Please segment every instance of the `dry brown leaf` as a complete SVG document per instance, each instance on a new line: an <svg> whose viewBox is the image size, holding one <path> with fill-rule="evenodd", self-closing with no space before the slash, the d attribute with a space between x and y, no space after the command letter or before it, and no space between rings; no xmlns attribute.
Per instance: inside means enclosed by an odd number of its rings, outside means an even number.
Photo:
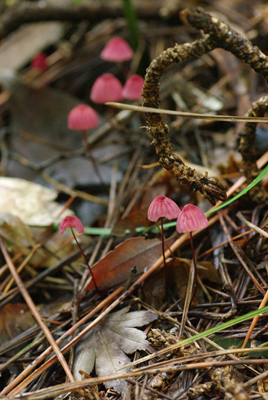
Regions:
<svg viewBox="0 0 268 400"><path fill-rule="evenodd" d="M14 252L21 252L27 256L29 252L29 247L34 247L35 243L33 237L31 229L21 221L21 219L15 216L8 213L0 213L0 235L5 242L8 250Z"/></svg>
<svg viewBox="0 0 268 400"><path fill-rule="evenodd" d="M62 207L53 200L57 197L57 192L53 190L32 182L17 178L12 178L0 177L0 208L2 213L9 213L20 218L26 225L41 226L46 226L54 223L56 224L60 223L65 216L74 214L69 210L67 210L59 217Z"/></svg>
<svg viewBox="0 0 268 400"><path fill-rule="evenodd" d="M3 348L7 342L14 338L34 325L35 321L27 307L21 304L17 303L11 304L11 303L6 305L0 309L0 333L1 331L0 340L0 347Z"/></svg>
<svg viewBox="0 0 268 400"><path fill-rule="evenodd" d="M147 217L148 209L146 208L147 209L138 210L132 213L126 217L125 218L121 218L117 221L112 230L111 234L117 236L125 236L126 234L126 230L129 231L128 234L135 234L136 232L136 228L139 227L146 227L151 225L151 223L148 219Z"/></svg>
<svg viewBox="0 0 268 400"><path fill-rule="evenodd" d="M40 23L30 24L21 26L17 31L3 40L0 47L0 69L7 68L16 69L16 70L22 67L30 61L38 53L46 47L58 41L61 37L63 33L63 28L61 23L57 22L44 22Z"/></svg>
<svg viewBox="0 0 268 400"><path fill-rule="evenodd" d="M146 325L157 318L157 314L147 311L128 312L128 307L111 314L103 320L91 331L85 336L76 349L73 373L75 380L81 380L81 375L78 371L83 371L90 375L95 363L96 372L98 376L110 376L124 373L128 371L124 366L131 361L124 353L131 354L138 350L152 350L144 332L134 327ZM112 387L118 392L123 393L126 387L126 383L124 379L118 379L109 381L105 383L105 387Z"/></svg>
<svg viewBox="0 0 268 400"><path fill-rule="evenodd" d="M94 275L95 282L100 290L105 290L113 286L126 281L130 274L131 268L136 267L137 273L139 274L143 272L145 268L153 264L162 254L162 243L157 239L147 240L143 237L139 237L137 238L131 238L124 241L91 268ZM92 280L87 287L87 290L95 289ZM171 239L168 243L171 245L176 239Z"/></svg>

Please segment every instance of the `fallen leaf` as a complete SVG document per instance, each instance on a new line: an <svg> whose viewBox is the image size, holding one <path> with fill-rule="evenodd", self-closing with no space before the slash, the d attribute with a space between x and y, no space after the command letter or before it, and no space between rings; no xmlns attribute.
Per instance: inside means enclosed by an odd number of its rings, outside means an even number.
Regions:
<svg viewBox="0 0 268 400"><path fill-rule="evenodd" d="M53 200L57 197L57 191L47 188L32 182L17 178L12 178L0 177L0 190L1 194L0 199L0 209L2 213L9 213L20 218L26 225L41 226L46 226L53 223L58 224L65 216L74 214L69 210L65 210L59 218L59 215L62 210L62 206L61 206Z"/></svg>
<svg viewBox="0 0 268 400"><path fill-rule="evenodd" d="M16 69L16 70L22 67L27 63L39 52L50 45L58 42L62 36L64 32L62 24L59 22L43 22L39 23L25 24L1 41L0 52L0 69L7 68Z"/></svg>
<svg viewBox="0 0 268 400"><path fill-rule="evenodd" d="M136 228L139 227L146 227L151 225L151 222L148 220L147 215L148 209L146 208L147 209L138 210L124 218L120 218L114 226L112 230L111 234L117 236L125 236L126 234L126 230L128 231L127 234L132 234L132 235L136 233Z"/></svg>
<svg viewBox="0 0 268 400"><path fill-rule="evenodd" d="M0 346L1 350L4 350L5 345L12 339L24 332L35 324L35 321L30 312L28 308L22 304L16 303L13 304L9 303L0 309L0 333L1 331L0 340ZM13 352L10 352L9 355L13 354Z"/></svg>
<svg viewBox="0 0 268 400"><path fill-rule="evenodd" d="M151 275L147 278L143 285L142 290L145 297L146 303L153 307L155 309L160 309L164 302L164 298L166 294L167 285L166 284L165 273L164 268L161 268L156 271ZM168 269L171 264L167 262L167 264Z"/></svg>
<svg viewBox="0 0 268 400"><path fill-rule="evenodd" d="M15 252L21 252L27 256L29 252L29 247L34 247L35 243L33 239L33 235L31 229L21 221L21 219L15 216L8 213L0 213L0 235L5 242L5 244L7 247L8 251ZM1 205L1 198L0 203Z"/></svg>
<svg viewBox="0 0 268 400"><path fill-rule="evenodd" d="M162 254L162 248L161 241L157 239L147 240L143 237L139 237L137 238L131 238L124 241L91 268L97 285L100 290L105 290L113 286L126 281L130 274L131 268L136 267L137 273L139 274L143 272L145 268L153 264ZM93 290L94 286L92 279L87 288L87 290ZM171 245L175 240L175 238L168 240L168 244Z"/></svg>
<svg viewBox="0 0 268 400"><path fill-rule="evenodd" d="M131 361L125 353L129 354L133 353L137 350L152 350L144 332L137 329L135 327L145 325L157 319L157 315L149 311L144 311L128 312L128 307L109 315L84 337L77 347L75 354L73 373L75 380L81 380L81 375L78 371L83 371L87 374L90 374L95 364L95 369L98 376L110 376L124 373L128 371L128 368L122 368ZM104 383L106 387L113 387L118 393L123 393L126 387L126 383L124 379L118 379L109 381Z"/></svg>
<svg viewBox="0 0 268 400"><path fill-rule="evenodd" d="M167 260L168 278L167 287L184 302L188 284L189 276L189 272L192 261L191 259L179 258ZM159 309L163 303L163 300L166 293L166 285L164 267L154 272L151 276L147 278L143 286L143 292L147 303L156 309ZM197 272L200 278L204 278L216 283L221 283L221 281L218 272L213 264L207 260L203 262L197 262ZM197 282L197 290L195 298L195 302L199 301L200 286Z"/></svg>
<svg viewBox="0 0 268 400"><path fill-rule="evenodd" d="M177 258L171 261L169 268L168 278L170 283L179 295L180 299L184 302L187 290L188 283L189 277L189 272L192 261L191 259L181 258ZM221 282L217 271L215 267L212 263L207 261L208 262L197 262L197 272L200 278L205 278L217 283ZM198 302L199 300L200 287L197 282L197 289L195 297L195 301Z"/></svg>

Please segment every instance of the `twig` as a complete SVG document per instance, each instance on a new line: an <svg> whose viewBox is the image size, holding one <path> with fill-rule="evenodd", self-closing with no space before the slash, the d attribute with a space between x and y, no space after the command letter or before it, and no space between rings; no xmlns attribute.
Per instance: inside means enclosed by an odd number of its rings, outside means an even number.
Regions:
<svg viewBox="0 0 268 400"><path fill-rule="evenodd" d="M113 1L111 3L107 2L101 3L95 2L91 2L87 4L68 5L66 6L62 5L42 3L42 7L37 3L33 3L30 1L25 1L11 8L2 15L0 19L0 39L4 38L7 35L15 30L20 26L27 23L33 23L43 21L71 21L76 22L87 21L95 24L99 21L106 19L113 19L123 17L122 3ZM145 19L161 20L163 18L159 12L159 8L158 4L151 3L149 8L146 2L145 4L140 3L136 11L138 18ZM168 19L176 18L173 13Z"/></svg>
<svg viewBox="0 0 268 400"><path fill-rule="evenodd" d="M255 285L262 294L266 293L260 284L249 269L248 267L241 256L239 250L239 246L235 245L232 240L231 236L228 230L222 215L222 212L218 211L219 219L225 234L228 240L230 245L234 252L236 256L246 271Z"/></svg>
<svg viewBox="0 0 268 400"><path fill-rule="evenodd" d="M30 365L3 390L0 395L4 395L5 394L16 386L23 379L41 362L51 353L52 349L49 348L39 356L37 360ZM136 287L160 266L162 265L163 261L163 257L160 257L151 267L151 268L142 275L129 289L124 295L131 293ZM171 247L171 250L168 249L165 253L167 259L171 254L171 252L174 252L188 239L189 235L187 234L182 234ZM229 196L241 186L245 181L245 177L241 177L227 192L227 196ZM57 342L59 344L65 338L72 333L72 330L68 330ZM266 157L262 157L258 162L260 167L266 162ZM209 219L209 226L219 219L216 215L215 217ZM114 302L111 306L116 306L119 302L123 300L124 296L120 296L119 301ZM61 265L66 263L66 260L63 260L54 267L56 269ZM22 388L22 387L17 390L14 390L10 393L17 394ZM95 309L99 310L104 306L101 302L100 305ZM96 312L93 309L92 315L90 312L90 317ZM78 322L81 323L85 323L84 319ZM216 206L221 204L221 202L217 202ZM198 234L198 232L194 232L194 236ZM52 365L55 361L55 357L51 364ZM47 273L44 275L47 275L48 271L44 271ZM77 329L77 326L72 328ZM48 361L51 362L51 360Z"/></svg>
<svg viewBox="0 0 268 400"><path fill-rule="evenodd" d="M259 233L261 235L267 238L268 238L268 233L254 224L249 221L244 217L240 211L235 215L243 222L243 223L249 227L254 231Z"/></svg>
<svg viewBox="0 0 268 400"><path fill-rule="evenodd" d="M194 262L192 260L191 265L189 271L189 276L188 280L187 291L185 300L183 310L179 335L180 338L182 338L184 334L185 325L188 317L188 313L191 301L193 297L193 291L195 280L196 274Z"/></svg>
<svg viewBox="0 0 268 400"><path fill-rule="evenodd" d="M249 328L243 344L242 347L243 348L245 348L252 332L260 317L260 315L254 317L251 324ZM264 307L266 304L268 300L268 290L267 290L261 303L259 307L259 309Z"/></svg>
<svg viewBox="0 0 268 400"><path fill-rule="evenodd" d="M68 378L70 382L74 382L74 379L67 363L49 330L46 325L43 321L40 315L25 286L23 282L20 278L14 266L10 257L5 248L1 238L0 239L0 246L5 259L9 267L11 273L21 293L40 327L43 331L47 339L54 351Z"/></svg>
<svg viewBox="0 0 268 400"><path fill-rule="evenodd" d="M42 354L38 356L38 358L26 367L21 374L16 377L8 386L6 386L0 394L0 396L5 394L14 388L16 388L10 394L14 392L15 390L17 394L20 390L19 385L17 388L16 385L18 384L25 378L26 378L29 373L33 371L35 367L45 360L48 355L53 351L52 347L48 347ZM69 336L73 334L81 324L83 324L97 312L99 311L108 304L109 304L111 300L115 297L119 295L123 288L119 287L110 295L104 300L98 304L98 306L79 321L60 337L56 342L59 345ZM27 386L28 382L26 385Z"/></svg>
<svg viewBox="0 0 268 400"><path fill-rule="evenodd" d="M24 393L19 396L19 400L41 400L53 398L60 394L81 389L106 382L110 380L119 379L143 375L147 373L156 373L172 371L176 371L200 369L204 369L212 367L222 367L232 365L245 365L245 360L231 360L218 362L214 360L196 363L192 363L188 365L173 365L166 368L158 369L149 368L145 371L144 369L130 372L125 374L120 374L112 376L104 377L91 378L80 381L53 386L30 393ZM248 359L246 362L253 365L266 364L268 363L268 359ZM17 396L8 397L4 396L0 400L18 400ZM255 379L259 380L262 374L261 374L254 378ZM244 386L248 386L248 381ZM266 376L268 375L268 371L266 371ZM255 351L257 349L249 349Z"/></svg>

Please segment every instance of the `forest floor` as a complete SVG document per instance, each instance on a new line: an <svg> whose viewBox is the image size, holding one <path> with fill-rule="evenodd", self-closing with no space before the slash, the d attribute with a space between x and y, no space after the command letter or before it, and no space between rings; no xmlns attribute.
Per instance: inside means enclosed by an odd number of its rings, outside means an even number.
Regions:
<svg viewBox="0 0 268 400"><path fill-rule="evenodd" d="M260 1L131 1L20 1L0 3L0 124L1 142L0 213L0 398L33 400L53 398L124 399L267 399L268 301L267 273L268 247L267 175L268 149L267 119L268 101L268 5ZM105 61L102 51L113 37L123 38L134 52L127 61ZM134 75L144 78L143 94L132 100L123 94L128 79ZM75 108L81 113L72 124L84 124L82 103L97 121L91 129L73 130L69 113ZM103 74L111 74L119 81L110 91L108 81L98 90L107 100L93 102L92 87ZM160 114L150 112L157 107L164 111ZM183 10L190 7L203 7L203 10ZM117 106L104 104L108 100L117 102Z"/></svg>

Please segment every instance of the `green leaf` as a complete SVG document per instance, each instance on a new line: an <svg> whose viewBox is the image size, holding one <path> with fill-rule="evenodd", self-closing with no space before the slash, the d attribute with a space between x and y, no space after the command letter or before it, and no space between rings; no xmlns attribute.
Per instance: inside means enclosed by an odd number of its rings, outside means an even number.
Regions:
<svg viewBox="0 0 268 400"><path fill-rule="evenodd" d="M136 51L138 47L139 41L139 31L138 22L136 14L136 12L131 1L132 0L122 0L122 4L125 17L127 21L129 32L130 34L132 47L134 51Z"/></svg>

